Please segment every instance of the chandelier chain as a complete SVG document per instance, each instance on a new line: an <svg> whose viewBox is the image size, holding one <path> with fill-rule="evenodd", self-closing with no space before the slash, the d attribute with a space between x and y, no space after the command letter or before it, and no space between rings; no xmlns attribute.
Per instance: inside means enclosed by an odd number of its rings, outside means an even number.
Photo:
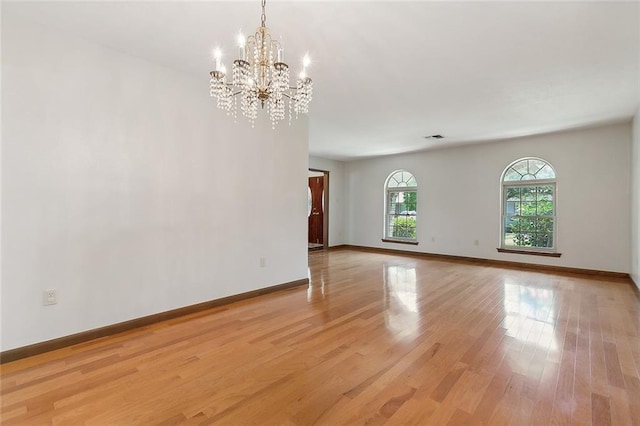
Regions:
<svg viewBox="0 0 640 426"><path fill-rule="evenodd" d="M266 14L265 10L266 4L266 0L262 0L261 6L262 5L261 24L262 27L266 27Z"/></svg>

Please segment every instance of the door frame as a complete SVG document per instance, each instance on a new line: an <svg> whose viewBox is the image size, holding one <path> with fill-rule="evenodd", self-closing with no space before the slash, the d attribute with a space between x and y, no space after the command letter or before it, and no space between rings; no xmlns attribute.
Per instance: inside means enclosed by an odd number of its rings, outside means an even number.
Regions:
<svg viewBox="0 0 640 426"><path fill-rule="evenodd" d="M307 169L311 172L319 172L323 173L323 203L324 207L323 212L323 249L328 249L329 245L329 231L328 233L329 225L329 171L325 170L318 169L312 168Z"/></svg>

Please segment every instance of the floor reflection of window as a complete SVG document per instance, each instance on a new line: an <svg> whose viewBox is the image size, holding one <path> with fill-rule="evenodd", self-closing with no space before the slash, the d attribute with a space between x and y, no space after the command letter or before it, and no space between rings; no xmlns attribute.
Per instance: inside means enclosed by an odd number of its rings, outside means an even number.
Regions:
<svg viewBox="0 0 640 426"><path fill-rule="evenodd" d="M307 291L307 301L312 302L315 300L320 300L325 298L325 279L324 274L325 273L321 272L315 276L312 276L310 268L308 268L309 285Z"/></svg>
<svg viewBox="0 0 640 426"><path fill-rule="evenodd" d="M399 265L385 265L383 268L384 284L385 321L388 329L401 338L411 338L416 336L419 331L419 322L420 316L417 302L416 279L416 271L414 267L410 267Z"/></svg>
<svg viewBox="0 0 640 426"><path fill-rule="evenodd" d="M514 337L523 342L540 346L553 350L557 350L557 341L555 335L555 292L551 289L525 286L505 281L504 288L504 306L506 315L507 335Z"/></svg>

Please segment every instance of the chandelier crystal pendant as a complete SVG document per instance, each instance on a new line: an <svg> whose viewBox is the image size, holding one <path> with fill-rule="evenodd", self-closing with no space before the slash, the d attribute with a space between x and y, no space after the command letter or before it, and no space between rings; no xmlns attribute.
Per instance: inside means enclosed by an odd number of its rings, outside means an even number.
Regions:
<svg viewBox="0 0 640 426"><path fill-rule="evenodd" d="M309 105L312 98L313 86L312 80L307 76L307 67L311 64L308 54L303 59L302 70L297 79L295 86L290 86L290 76L289 67L284 61L284 50L281 44L272 38L267 27L265 10L266 0L262 0L261 26L257 28L256 33L245 38L241 33L238 37L240 57L233 61L231 77L231 81L227 81L226 68L222 62L222 52L218 47L214 52L216 64L215 70L210 72L210 95L216 98L218 108L225 110L232 116L237 117L238 102L240 110L253 126L258 113L258 103L263 110L266 105L273 127L285 117L287 108L290 123L294 113L297 119L298 115L308 113Z"/></svg>

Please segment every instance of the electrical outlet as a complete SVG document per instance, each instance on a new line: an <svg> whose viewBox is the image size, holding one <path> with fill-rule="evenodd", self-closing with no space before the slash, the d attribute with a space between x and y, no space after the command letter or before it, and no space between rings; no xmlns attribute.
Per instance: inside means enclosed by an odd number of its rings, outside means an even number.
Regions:
<svg viewBox="0 0 640 426"><path fill-rule="evenodd" d="M262 257L260 259L260 267L262 268L266 267L266 258Z"/></svg>
<svg viewBox="0 0 640 426"><path fill-rule="evenodd" d="M57 304L57 291L54 289L48 289L50 290L45 290L43 294L43 305L52 305Z"/></svg>

